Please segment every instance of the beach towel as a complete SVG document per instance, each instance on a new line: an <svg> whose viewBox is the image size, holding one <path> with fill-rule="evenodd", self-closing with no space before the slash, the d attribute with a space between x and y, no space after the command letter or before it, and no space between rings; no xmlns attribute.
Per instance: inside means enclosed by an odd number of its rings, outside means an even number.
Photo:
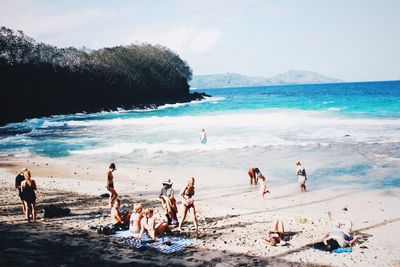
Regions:
<svg viewBox="0 0 400 267"><path fill-rule="evenodd" d="M348 253L352 252L352 248L350 247L341 247L331 250L330 251L329 246L325 245L323 242L320 242L313 244L309 246L308 247L312 249L318 250L326 252L337 253Z"/></svg>
<svg viewBox="0 0 400 267"><path fill-rule="evenodd" d="M119 231L112 236L119 238L125 238L125 243L133 246L136 248L141 249L152 248L157 250L163 253L172 253L176 252L181 251L187 247L192 246L196 243L194 240L184 237L166 236L158 238L156 241L153 240L145 234L143 234L142 239L138 240L134 238L135 234L131 232L127 231Z"/></svg>

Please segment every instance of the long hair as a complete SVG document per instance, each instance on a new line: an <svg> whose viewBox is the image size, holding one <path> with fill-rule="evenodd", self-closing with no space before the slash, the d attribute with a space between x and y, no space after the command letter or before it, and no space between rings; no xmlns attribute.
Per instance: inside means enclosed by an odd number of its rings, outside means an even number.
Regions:
<svg viewBox="0 0 400 267"><path fill-rule="evenodd" d="M187 189L190 190L194 190L195 179L196 178L193 177L189 178L187 185Z"/></svg>
<svg viewBox="0 0 400 267"><path fill-rule="evenodd" d="M24 173L24 177L27 184L30 186L32 185L31 175L30 171L25 171Z"/></svg>

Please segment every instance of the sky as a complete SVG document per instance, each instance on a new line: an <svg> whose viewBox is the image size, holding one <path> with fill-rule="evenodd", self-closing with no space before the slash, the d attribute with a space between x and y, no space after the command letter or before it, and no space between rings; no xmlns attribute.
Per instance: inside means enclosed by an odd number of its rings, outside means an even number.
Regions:
<svg viewBox="0 0 400 267"><path fill-rule="evenodd" d="M16 30L21 30L36 40L61 47L87 47L93 49L135 43L148 43L166 46L174 51L192 67L194 75L232 72L250 76L259 76L270 77L288 70L309 70L346 81L361 81L394 80L400 79L400 0L283 0L279 1L259 0L161 0L155 1L95 0L91 1L77 0L1 0L0 9L0 25Z"/></svg>

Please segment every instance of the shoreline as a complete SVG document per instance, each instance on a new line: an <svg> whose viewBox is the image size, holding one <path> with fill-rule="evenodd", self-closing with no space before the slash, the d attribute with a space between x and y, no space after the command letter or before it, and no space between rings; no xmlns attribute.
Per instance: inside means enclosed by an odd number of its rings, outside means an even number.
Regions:
<svg viewBox="0 0 400 267"><path fill-rule="evenodd" d="M246 264L268 262L272 265L295 266L300 263L318 266L328 265L347 266L358 264L369 266L380 264L387 266L395 265L400 259L400 250L398 246L400 229L400 189L369 189L359 186L340 186L322 189L315 189L303 194L298 192L297 184L292 183L270 188L271 193L266 200L261 200L258 194L258 187L249 187L247 178L240 184L226 184L226 177L230 174L228 170L220 170L222 179L208 183L208 179L198 182L196 189L196 207L198 211L199 226L202 236L194 247L186 250L175 257L154 252L145 264L156 264L160 259L174 265L194 265L206 264L204 254L205 250L214 261L223 255L231 265L235 265L235 258L239 258ZM18 158L14 157L0 157L0 178L5 186L1 199L2 206L1 231L9 231L15 228L26 229L16 190L12 188L16 173L22 167L29 167L38 186L38 208L54 200L71 208L72 216L56 219L47 219L44 223L41 212L35 227L58 227L52 223L62 222L62 227L67 229L74 228L73 235L82 239L79 243L89 239L96 243L100 240L109 240L112 244L106 253L112 255L114 245L123 251L120 261L140 263L135 257L141 256L141 252L134 251L120 240L91 233L87 226L91 223L108 224L109 211L107 207L107 199L100 199L99 195L106 192L105 187L106 171L101 163L79 157L70 157L66 159L52 159L41 157ZM131 208L134 202L142 201L146 207L154 207L159 219L164 219L158 199L161 182L165 177L174 177L174 189L177 194L186 180L186 175L180 168L142 165L132 166L118 163L115 182L123 207ZM363 243L355 246L352 253L334 254L308 249L306 245L313 242L321 241L330 228L327 210L344 217L350 218L354 224L354 230L364 237ZM273 218L282 217L287 232L293 233L288 246L278 247L266 246L260 239L270 231ZM187 230L193 227L190 216L184 226ZM44 230L41 235L55 236L55 232L48 233ZM92 253L98 253L98 248L93 248ZM217 172L215 168L204 172ZM177 206L181 212L180 199ZM13 216L19 219L13 222ZM182 260L179 264L175 258Z"/></svg>

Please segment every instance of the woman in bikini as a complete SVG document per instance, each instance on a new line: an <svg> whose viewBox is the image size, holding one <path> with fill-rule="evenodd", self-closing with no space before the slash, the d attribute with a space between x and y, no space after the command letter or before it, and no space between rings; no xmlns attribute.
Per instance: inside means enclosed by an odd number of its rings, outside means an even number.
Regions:
<svg viewBox="0 0 400 267"><path fill-rule="evenodd" d="M257 167L253 167L255 168L251 168L248 170L248 174L250 178L250 185L253 185L253 181L255 186L256 185L257 185L258 180L260 176L262 176L261 172L260 171Z"/></svg>
<svg viewBox="0 0 400 267"><path fill-rule="evenodd" d="M109 203L109 207L111 207L113 206L113 202L117 199L118 195L114 188L113 175L113 171L117 170L116 169L116 165L113 163L111 163L109 167L109 169L107 173L107 187L106 185L107 190L112 194L110 194Z"/></svg>
<svg viewBox="0 0 400 267"><path fill-rule="evenodd" d="M284 226L283 221L279 219L275 219L273 223L273 230L269 232L269 235L263 239L266 243L272 246L276 246L277 244L282 245L286 244L285 243L285 241L283 241L284 235Z"/></svg>
<svg viewBox="0 0 400 267"><path fill-rule="evenodd" d="M181 227L184 222L186 218L187 213L191 208L193 211L193 219L196 230L196 235L199 236L197 217L196 213L196 209L194 205L194 200L193 195L195 194L194 187L195 180L192 176L188 181L187 185L181 190L180 195L182 197L183 203L183 214L181 220L179 224L179 228L177 228L181 231L183 231Z"/></svg>
<svg viewBox="0 0 400 267"><path fill-rule="evenodd" d="M35 222L36 218L36 195L34 191L37 190L35 180L31 179L31 175L30 171L26 171L23 173L25 180L21 182L21 196L25 206L25 216L29 223L30 221Z"/></svg>
<svg viewBox="0 0 400 267"><path fill-rule="evenodd" d="M144 211L145 215L141 220L141 228L140 233L138 239L141 239L145 230L147 230L149 237L155 240L166 232L171 232L171 231L167 223L163 222L156 222L156 221L153 215L153 209L149 208Z"/></svg>
<svg viewBox="0 0 400 267"><path fill-rule="evenodd" d="M141 227L141 221L143 217L142 210L143 212L143 208L141 203L135 203L134 205L133 212L131 215L130 220L129 231L130 231L136 234L140 233Z"/></svg>

